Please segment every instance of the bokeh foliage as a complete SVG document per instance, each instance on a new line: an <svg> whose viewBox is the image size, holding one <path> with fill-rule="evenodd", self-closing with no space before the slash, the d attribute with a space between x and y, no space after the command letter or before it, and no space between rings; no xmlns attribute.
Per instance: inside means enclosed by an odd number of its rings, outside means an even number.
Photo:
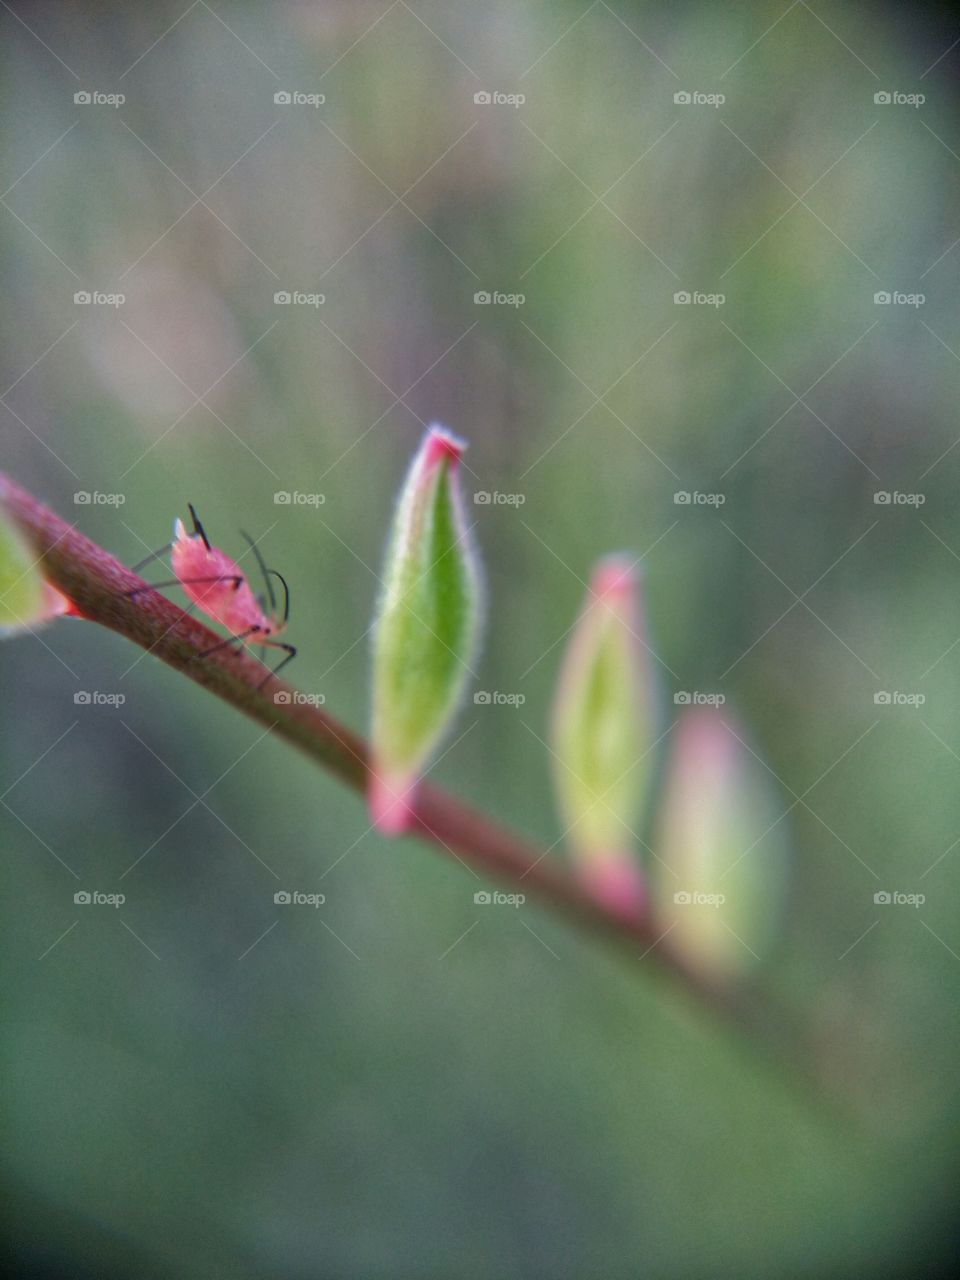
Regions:
<svg viewBox="0 0 960 1280"><path fill-rule="evenodd" d="M393 494L426 420L443 420L468 439L476 490L524 495L524 504L473 507L490 586L481 688L524 693L524 706L470 706L434 777L549 844L559 839L543 737L563 633L573 620L590 563L613 548L644 552L648 615L667 690L723 690L779 780L794 852L789 910L763 980L800 1011L830 1079L859 1105L848 1127L655 981L536 909L476 908L480 880L430 850L373 836L359 802L235 715L115 637L72 621L2 648L5 1070L15 1115L4 1150L19 1251L107 1274L202 1276L735 1276L868 1274L898 1249L913 1257L938 1249L956 1133L960 647L958 432L957 186L956 51L923 75L955 37L911 6L712 4L201 4L22 6L3 15L3 187L0 257L2 465L130 564L161 543L192 499L213 536L235 554L244 525L293 585L294 680L352 725L367 720L370 621ZM327 894L323 911L273 905L278 888ZM121 910L73 906L79 888L126 893ZM923 909L874 907L879 889L926 893ZM326 94L323 108L274 106L278 88ZM73 106L78 89L125 93L123 108ZM923 708L875 706L877 690L925 692ZM122 308L73 305L79 289L124 292ZM322 291L323 307L275 306L275 290ZM525 93L522 108L473 105L478 89ZM885 88L927 94L923 109L873 104ZM74 705L77 690L123 691L122 708ZM873 305L880 289L925 293L923 308ZM725 93L722 108L674 105L678 89ZM725 293L722 308L673 304L678 289ZM478 289L524 293L523 307L473 304ZM722 508L675 505L678 490L724 493ZM875 505L877 490L924 493L924 507ZM124 494L123 506L73 505L75 491ZM323 493L322 506L274 504L275 491Z"/></svg>

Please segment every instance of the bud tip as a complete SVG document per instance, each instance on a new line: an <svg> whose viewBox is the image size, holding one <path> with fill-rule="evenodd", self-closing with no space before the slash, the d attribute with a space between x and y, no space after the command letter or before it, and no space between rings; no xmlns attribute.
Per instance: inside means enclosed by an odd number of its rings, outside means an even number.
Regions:
<svg viewBox="0 0 960 1280"><path fill-rule="evenodd" d="M424 457L424 465L430 468L446 458L454 463L458 462L466 446L465 442L440 424L432 424L429 430Z"/></svg>
<svg viewBox="0 0 960 1280"><path fill-rule="evenodd" d="M591 588L594 595L602 599L621 600L630 596L639 583L639 575L633 562L624 552L608 556L600 561L592 575Z"/></svg>
<svg viewBox="0 0 960 1280"><path fill-rule="evenodd" d="M698 772L707 769L724 772L734 769L740 744L727 718L719 708L706 706L687 709L681 719L678 732L678 738L686 757L690 759L692 769Z"/></svg>

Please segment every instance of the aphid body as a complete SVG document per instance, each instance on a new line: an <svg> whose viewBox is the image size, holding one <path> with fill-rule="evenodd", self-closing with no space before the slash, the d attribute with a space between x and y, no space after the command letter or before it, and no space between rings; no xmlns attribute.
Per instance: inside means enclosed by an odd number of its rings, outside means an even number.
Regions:
<svg viewBox="0 0 960 1280"><path fill-rule="evenodd" d="M243 571L235 561L219 548L210 546L200 532L188 533L181 519L177 519L174 526L174 541L171 548L171 565L174 573L188 598L209 617L235 635L249 633L259 640L279 634L284 628L284 621L268 616L255 597Z"/></svg>
<svg viewBox="0 0 960 1280"><path fill-rule="evenodd" d="M192 504L188 504L194 530L188 531L179 517L174 523L174 542L147 557L136 569L170 552L174 580L154 584L154 588L179 585L193 605L232 634L228 638L197 656L203 658L226 646L250 644L282 649L286 656L261 684L274 675L296 655L295 647L275 638L285 630L289 615L289 591L285 579L278 571L267 568L256 542L244 534L264 579L266 597L255 596L240 565L217 547L212 546ZM272 578L283 586L285 604L281 613L278 609ZM132 598L151 588L141 586L128 593Z"/></svg>

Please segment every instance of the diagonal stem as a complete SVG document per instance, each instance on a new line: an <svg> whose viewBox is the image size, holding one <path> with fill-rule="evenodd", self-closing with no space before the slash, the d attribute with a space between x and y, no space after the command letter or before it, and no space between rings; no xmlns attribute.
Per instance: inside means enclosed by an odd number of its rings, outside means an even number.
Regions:
<svg viewBox="0 0 960 1280"><path fill-rule="evenodd" d="M121 634L301 750L357 792L366 792L369 758L365 742L322 710L296 698L292 686L274 679L262 690L263 668L249 656L220 648L199 662L197 657L221 638L158 592L145 588L143 580L0 472L0 501L34 546L48 581L71 601L76 614ZM418 790L412 824L415 835L494 877L515 884L581 925L619 943L633 958L660 968L696 1003L710 1011L726 1027L744 1034L758 1051L793 1069L807 1085L821 1085L823 1065L796 1025L760 990L716 984L685 962L650 911L634 916L619 915L589 895L571 875L555 866L538 847L433 786L424 785ZM287 701L275 702L275 693L289 694Z"/></svg>

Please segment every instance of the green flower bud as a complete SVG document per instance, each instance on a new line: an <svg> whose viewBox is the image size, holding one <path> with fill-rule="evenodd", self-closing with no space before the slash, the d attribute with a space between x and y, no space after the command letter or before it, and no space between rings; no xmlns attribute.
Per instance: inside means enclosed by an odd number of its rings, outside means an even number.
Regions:
<svg viewBox="0 0 960 1280"><path fill-rule="evenodd" d="M405 482L396 512L383 575L384 587L374 632L372 755L368 797L372 822L383 832L395 835L409 826L416 783L452 719L471 668L479 627L480 580L476 555L469 541L458 481L459 461L465 445L441 426L430 426Z"/></svg>
<svg viewBox="0 0 960 1280"><path fill-rule="evenodd" d="M626 555L601 560L593 572L587 599L568 643L555 698L551 730L556 795L578 874L591 890L613 908L631 913L643 906L643 879L634 850L633 831L640 820L649 788L656 729L656 688L643 635L643 623L638 598L638 576Z"/></svg>
<svg viewBox="0 0 960 1280"><path fill-rule="evenodd" d="M45 581L41 573L37 557L17 527L0 506L0 636L12 634L32 627L67 611L69 605L65 598Z"/></svg>
<svg viewBox="0 0 960 1280"><path fill-rule="evenodd" d="M712 978L731 979L756 963L768 947L779 921L787 862L786 836L767 773L743 743L744 733L727 715L712 707L699 707L684 713L676 729L660 815L657 850L663 868L656 887L655 908L674 949Z"/></svg>

